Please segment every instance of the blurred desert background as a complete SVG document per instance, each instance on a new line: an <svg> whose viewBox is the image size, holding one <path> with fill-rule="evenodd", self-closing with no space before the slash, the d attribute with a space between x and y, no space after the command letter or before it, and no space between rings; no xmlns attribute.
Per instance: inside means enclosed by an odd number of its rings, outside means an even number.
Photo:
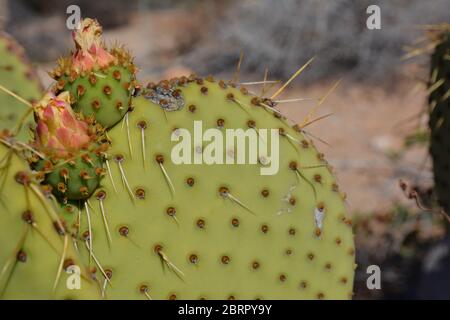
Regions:
<svg viewBox="0 0 450 320"><path fill-rule="evenodd" d="M355 291L356 298L450 298L450 277L446 271L450 266L450 241L447 222L439 215L422 210L414 201L407 198L398 183L402 180L426 199L432 199L433 179L427 144L427 97L428 55L423 55L409 59L404 58L424 38L423 25L450 22L450 0L419 0L367 1L335 0L331 1L297 0L128 0L124 1L0 0L0 26L15 37L25 48L45 85L49 85L51 80L47 73L53 66L53 61L71 49L71 41L66 25L66 7L71 4L79 4L83 16L97 18L104 27L106 41L124 43L134 55L140 69L139 78L143 83L194 73L228 79L233 77L242 51L243 57L239 74L239 82L262 81L267 68L268 79L285 81L300 67L314 55L315 60L289 87L278 100L303 99L295 102L280 102L279 109L295 122L301 122L307 113L338 79L341 84L318 110L317 116L332 114L307 127L316 145L336 170L341 188L347 193L348 207L355 223L358 270ZM365 285L366 269L369 264L381 265L382 277L382 290L368 290ZM381 7L381 30L369 30L366 26L366 7L375 3ZM251 85L249 90L259 93L262 85Z"/></svg>

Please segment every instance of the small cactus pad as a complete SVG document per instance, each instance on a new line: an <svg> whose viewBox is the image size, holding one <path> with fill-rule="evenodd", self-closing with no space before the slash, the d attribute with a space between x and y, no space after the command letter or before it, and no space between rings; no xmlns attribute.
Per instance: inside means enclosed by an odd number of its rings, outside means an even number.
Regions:
<svg viewBox="0 0 450 320"><path fill-rule="evenodd" d="M37 77L28 60L25 56L23 48L12 38L4 33L0 32L0 85L28 101L31 102L40 98L42 87ZM23 103L4 91L0 90L0 130L5 129L13 129L18 122L22 115L24 115L28 107ZM26 141L31 137L27 129L33 122L31 113L26 119L23 128L18 135L19 139Z"/></svg>
<svg viewBox="0 0 450 320"><path fill-rule="evenodd" d="M49 160L40 160L35 169L44 173L45 177L44 184L50 185L54 194L60 199L69 200L77 200L88 199L98 187L104 174L103 161L99 156L91 152L80 152L80 154L72 159L62 160L54 164Z"/></svg>
<svg viewBox="0 0 450 320"><path fill-rule="evenodd" d="M0 207L0 299L100 299L101 296L95 281L91 279L90 270L83 267L70 234L65 230L66 222L58 218L51 200L46 198L45 193L34 179L34 174L29 171L27 163L21 159L10 149L0 145ZM80 290L75 290L78 284L82 286ZM85 245L81 242L78 246ZM72 215L76 216L75 210ZM75 268L80 265L80 269Z"/></svg>
<svg viewBox="0 0 450 320"><path fill-rule="evenodd" d="M69 56L60 60L58 66L51 74L57 82L53 89L57 92L69 91L75 99L74 110L81 113L86 117L94 117L104 128L110 128L120 121L126 113L131 103L131 99L136 87L135 74L137 70L129 53L121 47L107 49L101 41L102 28L97 21L87 18L82 21L79 29L73 35L76 48L75 52Z"/></svg>
<svg viewBox="0 0 450 320"><path fill-rule="evenodd" d="M108 298L147 299L351 299L354 273L354 246L351 222L347 217L344 198L326 161L301 131L290 126L282 116L273 112L271 101L249 95L245 88L239 89L210 78L183 77L154 85L133 103L134 107L125 117L124 122L108 131L111 146L107 153L108 176L103 179L102 185L89 200L89 205L80 206L83 218L78 235L89 234L95 255L110 279L112 286L104 285L104 295ZM171 158L172 148L178 143L170 138L182 127L193 133L194 121L202 120L204 130L209 128L228 129L275 129L280 131L280 156L279 171L274 175L260 175L261 164L220 165L196 164L174 164ZM206 152L208 143L192 143L192 155ZM89 263L90 251L81 247L84 264ZM230 150L224 150L222 156L234 156Z"/></svg>
<svg viewBox="0 0 450 320"><path fill-rule="evenodd" d="M429 83L430 91L429 99L430 111L430 117L429 124L431 131L431 135L430 152L433 159L433 167L436 191L439 198L440 203L446 212L450 212L450 25L442 25L433 35L434 41L438 41L431 59L431 67Z"/></svg>
<svg viewBox="0 0 450 320"><path fill-rule="evenodd" d="M74 110L83 114L87 117L93 117L103 126L107 128L111 127L121 120L128 110L131 103L132 84L135 75L126 68L122 66L113 66L103 71L96 71L84 76L80 75L72 82L66 75L58 80L60 84L64 83L63 90L70 92L75 99Z"/></svg>

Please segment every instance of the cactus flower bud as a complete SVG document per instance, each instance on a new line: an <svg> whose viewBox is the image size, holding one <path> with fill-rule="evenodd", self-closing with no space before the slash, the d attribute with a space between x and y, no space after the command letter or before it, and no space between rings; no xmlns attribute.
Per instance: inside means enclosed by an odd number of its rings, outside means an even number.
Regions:
<svg viewBox="0 0 450 320"><path fill-rule="evenodd" d="M63 92L57 96L51 93L47 93L39 102L34 105L34 111L37 123L35 134L35 147L39 150L50 156L65 158L78 151L87 147L91 140L86 122L78 120L70 105L70 96L68 92Z"/></svg>
<svg viewBox="0 0 450 320"><path fill-rule="evenodd" d="M76 46L76 50L73 56L73 68L78 72L87 72L97 68L102 68L106 67L114 61L114 56L112 55L106 50L101 42L102 28L97 21L89 18L86 18L80 22L79 28L71 33Z"/></svg>

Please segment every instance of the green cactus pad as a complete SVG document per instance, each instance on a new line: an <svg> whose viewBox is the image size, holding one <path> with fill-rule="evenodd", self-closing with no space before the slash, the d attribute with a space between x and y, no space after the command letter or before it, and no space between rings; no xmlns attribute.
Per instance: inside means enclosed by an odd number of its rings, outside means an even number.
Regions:
<svg viewBox="0 0 450 320"><path fill-rule="evenodd" d="M89 198L99 185L104 172L102 159L94 153L90 152L83 152L72 159L66 160L61 160L56 163L51 163L50 160L40 160L37 164L35 169L41 171L45 172L45 177L44 184L50 185L54 194L60 199L67 201L81 200Z"/></svg>
<svg viewBox="0 0 450 320"><path fill-rule="evenodd" d="M69 76L65 76L59 79L59 84L63 87L62 91L69 91L75 99L73 108L76 112L80 112L87 117L94 117L104 128L110 128L120 121L126 113L131 103L131 95L133 90L134 74L125 67L119 66L112 66L103 71L99 70L84 76L81 75L71 81Z"/></svg>
<svg viewBox="0 0 450 320"><path fill-rule="evenodd" d="M431 68L429 84L430 89L429 104L431 109L430 114L429 124L431 131L431 135L430 152L433 159L433 167L436 191L439 198L440 203L446 212L450 212L450 113L450 25L444 25L439 30L437 34L434 35L438 37L438 44L436 47L431 59Z"/></svg>
<svg viewBox="0 0 450 320"><path fill-rule="evenodd" d="M351 222L346 216L345 200L328 165L311 141L270 109L271 100L265 101L224 83L191 77L162 82L133 103L134 109L126 115L123 123L110 130L108 135L112 143L107 156L108 177L103 179L101 188L89 199L89 205L81 206L83 216L90 216L80 224L80 241L89 239L93 244L93 251L104 270L108 270L112 286L105 285L106 298L147 299L351 299L354 273L354 246ZM171 150L178 142L171 142L171 135L178 127L192 130L195 120L203 121L203 128L237 129L260 128L280 130L280 167L276 175L260 175L261 164L226 165L188 164L175 165L171 159ZM192 145L192 153L204 151L207 146ZM86 265L91 254L83 248L81 252Z"/></svg>
<svg viewBox="0 0 450 320"><path fill-rule="evenodd" d="M0 144L0 241L1 245L0 256L0 299L101 299L100 291L95 281L91 280L90 271L82 265L71 237L65 230L66 222L57 218L53 202L45 197L44 193L34 181L33 175L28 169L28 165L9 149ZM80 266L80 289L76 290L76 281L72 282L70 270L75 271L74 266Z"/></svg>
<svg viewBox="0 0 450 320"><path fill-rule="evenodd" d="M25 56L23 48L9 36L4 33L0 32L0 85L11 91L27 101L31 102L40 98L42 87L36 75L29 62ZM0 91L0 129L13 129L21 117L26 111L28 107L24 103L19 101L12 96L1 90ZM31 138L28 128L33 122L32 113L26 119L23 127L18 136L19 139L27 141Z"/></svg>
<svg viewBox="0 0 450 320"><path fill-rule="evenodd" d="M80 23L79 28L72 33L75 46L75 50L65 57L60 59L56 67L50 74L58 82L54 87L55 92L70 91L75 100L74 110L81 113L86 117L92 117L105 128L109 129L121 120L128 110L137 85L135 78L137 70L130 53L122 46L108 48L101 39L102 29L98 21L85 17Z"/></svg>

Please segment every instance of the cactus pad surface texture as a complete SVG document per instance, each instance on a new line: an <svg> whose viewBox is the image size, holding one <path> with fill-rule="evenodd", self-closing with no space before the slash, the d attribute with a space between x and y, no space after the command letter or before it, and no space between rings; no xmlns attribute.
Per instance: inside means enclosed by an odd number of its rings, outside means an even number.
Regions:
<svg viewBox="0 0 450 320"><path fill-rule="evenodd" d="M24 50L14 39L5 33L0 32L0 85L6 88L19 96L29 102L39 99L42 92L42 87L31 65L25 55ZM0 90L0 130L6 129L10 130L14 128L20 117L26 113L28 107L22 102ZM28 141L31 137L29 130L29 126L34 123L30 112L22 129L17 136L24 141Z"/></svg>

